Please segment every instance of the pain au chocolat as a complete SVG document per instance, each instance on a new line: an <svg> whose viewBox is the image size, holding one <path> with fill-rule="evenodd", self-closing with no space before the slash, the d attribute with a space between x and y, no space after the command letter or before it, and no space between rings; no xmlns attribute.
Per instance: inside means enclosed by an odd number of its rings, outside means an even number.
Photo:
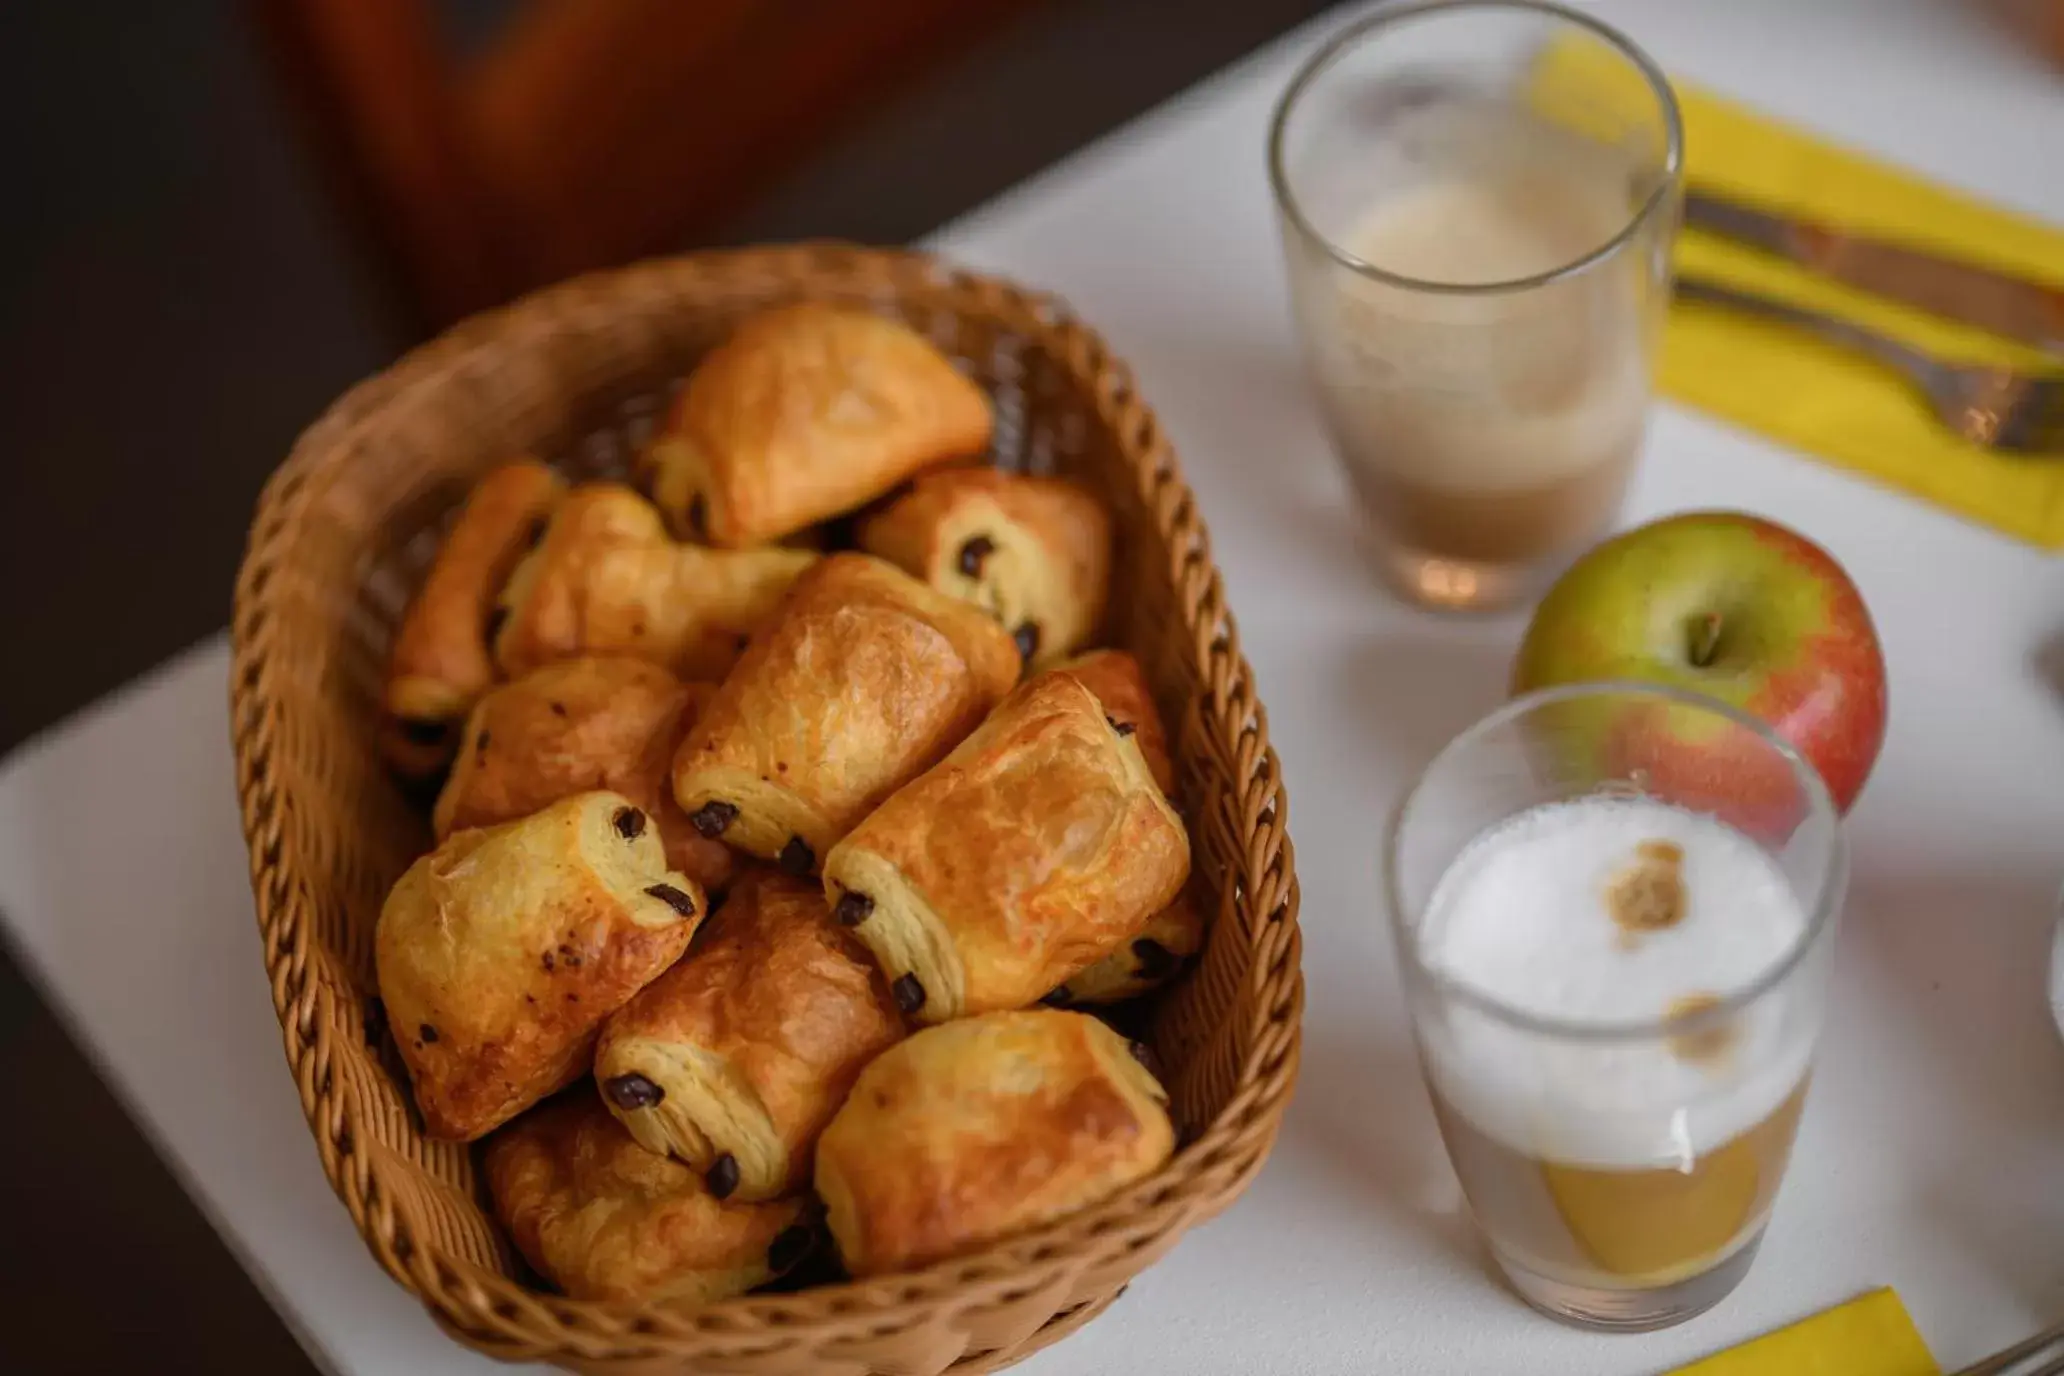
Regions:
<svg viewBox="0 0 2064 1376"><path fill-rule="evenodd" d="M1089 640L1102 620L1110 579L1112 532L1109 515L1090 493L1065 480L1005 473L991 468L964 468L924 474L909 492L860 525L860 547L892 562L940 590L981 606L1009 629L1027 663L1039 668L1066 656Z"/></svg>
<svg viewBox="0 0 2064 1376"><path fill-rule="evenodd" d="M993 420L986 395L923 337L897 321L860 309L819 302L772 308L748 318L690 374L642 460L651 492L678 534L719 547L738 548L769 542L878 498L922 468L979 455L989 443Z"/></svg>
<svg viewBox="0 0 2064 1376"><path fill-rule="evenodd" d="M693 951L609 1018L596 1049L595 1077L611 1110L645 1149L671 1155L703 1173L712 1194L760 1201L808 1188L814 1143L864 1065L904 1035L904 1025L868 952L831 918L817 884L761 868L747 875L698 939Z"/></svg>
<svg viewBox="0 0 2064 1376"><path fill-rule="evenodd" d="M1047 995L1045 1001L1058 1006L1113 1003L1136 997L1167 984L1196 958L1203 946L1207 924L1205 909L1190 885L1167 906L1155 914L1143 929ZM1174 773L1165 728L1139 661L1126 651L1103 648L1055 666L1093 691L1113 723L1133 730L1151 775L1173 801Z"/></svg>
<svg viewBox="0 0 2064 1376"><path fill-rule="evenodd" d="M383 905L374 942L380 996L430 1136L454 1140L475 1139L589 1071L596 1032L603 1019L674 962L686 948L708 905L698 884L668 867L656 828L634 824L641 811L623 795L602 791L575 795L516 822L454 833L405 872Z"/></svg>
<svg viewBox="0 0 2064 1376"><path fill-rule="evenodd" d="M1152 778L1167 796L1175 799L1175 779L1167 731L1142 667L1134 655L1119 649L1098 649L1054 666L1077 680L1095 695L1117 728L1133 731Z"/></svg>
<svg viewBox="0 0 2064 1376"><path fill-rule="evenodd" d="M626 796L640 811L626 825L658 827L669 867L684 872L714 894L727 890L738 863L731 849L699 834L673 800L669 781L673 754L715 689L711 684L685 684L661 666L625 657L583 657L548 664L489 692L474 708L460 737L460 751L433 811L433 827L439 841L457 830L512 821L574 794L607 789Z"/></svg>
<svg viewBox="0 0 2064 1376"><path fill-rule="evenodd" d="M828 902L874 953L903 1011L924 1023L1029 1005L1131 938L1178 893L1189 871L1189 844L1182 823L1150 773L1136 736L1108 717L1098 699L1069 673L1047 672L1018 687L948 758L888 799L833 848L823 868Z"/></svg>
<svg viewBox="0 0 2064 1376"><path fill-rule="evenodd" d="M754 640L685 739L673 768L674 797L703 832L800 875L814 874L831 846L886 796L938 761L971 730L1011 687L1020 665L1005 631L978 609L937 592L880 560L844 552L828 557L801 576L774 624Z"/></svg>
<svg viewBox="0 0 2064 1376"><path fill-rule="evenodd" d="M807 1194L765 1204L718 1200L695 1171L640 1147L585 1085L528 1114L493 1137L484 1153L485 1172L497 1214L527 1261L568 1295L578 1299L667 1301L702 1305L749 1291L792 1269L814 1250L819 1237Z"/></svg>
<svg viewBox="0 0 2064 1376"><path fill-rule="evenodd" d="M501 588L563 492L564 483L549 467L526 458L497 466L477 482L455 518L398 627L390 653L384 700L389 718L382 739L383 754L398 771L414 779L435 776L453 756L459 726L474 703L498 678L490 651L492 609Z"/></svg>
<svg viewBox="0 0 2064 1376"><path fill-rule="evenodd" d="M1041 1000L1050 1006L1103 1005L1138 997L1167 985L1194 962L1204 946L1208 926L1205 909L1189 885L1169 904L1154 914L1143 928L1083 970L1063 982Z"/></svg>
<svg viewBox="0 0 2064 1376"><path fill-rule="evenodd" d="M1124 1039L1091 1016L1063 1011L1034 1010L986 1014L920 1030L870 1063L819 1141L814 1180L841 1257L852 1275L864 1277L923 1266L1087 1207L1154 1172L1171 1155L1175 1141L1164 1090Z"/></svg>
<svg viewBox="0 0 2064 1376"><path fill-rule="evenodd" d="M515 568L498 603L494 653L500 668L512 677L549 662L582 655L621 655L655 662L688 679L720 678L737 660L749 635L770 620L796 578L819 559L812 551L777 547L744 551L718 550L672 541L654 507L631 489L615 483L583 485L568 494L551 519L538 546Z"/></svg>

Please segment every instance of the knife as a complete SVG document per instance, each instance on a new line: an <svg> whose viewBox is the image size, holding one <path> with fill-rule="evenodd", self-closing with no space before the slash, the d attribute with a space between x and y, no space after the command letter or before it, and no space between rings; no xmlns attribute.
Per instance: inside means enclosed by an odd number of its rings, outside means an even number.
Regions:
<svg viewBox="0 0 2064 1376"><path fill-rule="evenodd" d="M1686 191L1683 220L1689 226L1769 252L1845 284L2051 351L2064 352L2064 290L1933 252L1766 211L1706 192Z"/></svg>

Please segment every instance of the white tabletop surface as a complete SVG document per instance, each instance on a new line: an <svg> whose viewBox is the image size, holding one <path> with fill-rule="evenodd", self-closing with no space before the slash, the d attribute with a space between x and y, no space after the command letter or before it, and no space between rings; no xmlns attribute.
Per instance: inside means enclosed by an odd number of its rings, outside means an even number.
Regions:
<svg viewBox="0 0 2064 1376"><path fill-rule="evenodd" d="M2042 987L2051 911L2064 868L2064 569L2038 552L1698 417L1666 409L1657 418L1628 519L1694 506L1732 505L1780 517L1825 542L1856 576L1878 618L1892 672L1890 741L1852 825L1854 876L1824 1051L1794 1163L1760 1259L1739 1292L1710 1314L1662 1335L1608 1338L1562 1328L1521 1307L1485 1273L1416 1076L1375 895L1378 828L1407 776L1435 745L1499 699L1519 620L1441 621L1407 611L1376 590L1355 553L1353 516L1298 375L1259 157L1268 105L1296 57L1341 20L1337 14L1254 58L942 234L948 253L1061 292L1133 361L1199 492L1283 758L1303 884L1309 1005L1303 1079L1273 1159L1246 1198L1140 1279L1108 1315L1024 1371L1646 1373L1739 1341L1880 1283L1895 1285L1944 1365L1958 1365L2064 1316L2064 1050L2047 1023ZM225 648L211 641L21 751L0 770L0 905L8 934L140 1123L320 1362L342 1373L500 1370L448 1341L369 1258L323 1179L283 1063L256 944L226 738ZM2064 221L2064 83L1957 0L1654 0L1596 4L1676 72L2000 202Z"/></svg>

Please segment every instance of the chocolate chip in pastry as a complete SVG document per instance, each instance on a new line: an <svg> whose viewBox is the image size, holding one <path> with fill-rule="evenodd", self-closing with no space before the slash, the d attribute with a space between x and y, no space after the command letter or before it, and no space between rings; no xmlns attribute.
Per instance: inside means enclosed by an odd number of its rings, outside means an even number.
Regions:
<svg viewBox="0 0 2064 1376"><path fill-rule="evenodd" d="M1092 1017L1065 1011L1032 1010L986 1014L919 1031L869 1064L819 1142L814 1178L833 1238L849 1271L863 1277L923 1266L1083 1209L1151 1174L1173 1154L1174 1136L1161 1086L1119 1035Z"/></svg>
<svg viewBox="0 0 2064 1376"><path fill-rule="evenodd" d="M684 684L661 666L625 657L583 657L545 665L488 693L475 707L464 727L459 754L432 814L435 833L440 840L457 830L515 820L573 794L606 788L626 796L632 806L615 820L628 839L646 825L656 827L665 846L667 866L686 874L717 895L727 889L737 868L737 854L720 842L703 837L674 802L669 781L673 754L716 688L709 684Z"/></svg>
<svg viewBox="0 0 2064 1376"><path fill-rule="evenodd" d="M904 1025L867 950L831 917L817 884L758 869L744 877L688 955L610 1018L596 1047L595 1076L612 1111L647 1150L669 1154L702 1172L712 1192L723 1198L770 1199L808 1187L815 1141L864 1065L904 1035Z"/></svg>
<svg viewBox="0 0 2064 1376"><path fill-rule="evenodd" d="M1049 671L1022 685L942 763L889 798L834 847L824 864L827 895L837 913L866 912L851 928L871 948L906 1012L924 1022L1029 1005L1135 935L1179 892L1189 868L1189 844L1182 824L1148 770L1137 734L1118 731L1095 696L1070 674Z"/></svg>
<svg viewBox="0 0 2064 1376"><path fill-rule="evenodd" d="M1003 629L970 605L942 595L877 559L846 552L828 557L803 575L772 628L757 636L688 735L674 764L674 795L699 830L799 874L814 873L834 842L887 795L945 756L1008 691L1018 672L1017 655Z"/></svg>
<svg viewBox="0 0 2064 1376"><path fill-rule="evenodd" d="M691 373L641 462L655 499L681 537L730 549L765 543L878 498L921 469L981 454L989 442L993 421L987 396L924 338L898 322L860 309L805 303L769 309L747 319Z"/></svg>
<svg viewBox="0 0 2064 1376"><path fill-rule="evenodd" d="M1190 885L1172 902L1154 915L1143 929L1041 999L1050 1006L1107 1005L1143 995L1166 985L1193 962L1204 945L1207 923L1203 906Z"/></svg>
<svg viewBox="0 0 2064 1376"><path fill-rule="evenodd" d="M454 755L459 727L472 705L498 678L489 648L489 625L498 593L565 488L560 478L545 465L525 458L494 468L475 485L455 519L398 627L390 655L384 698L389 720L382 734L383 755L403 775L418 778L439 773Z"/></svg>
<svg viewBox="0 0 2064 1376"><path fill-rule="evenodd" d="M403 795L414 805L426 805L432 801L456 753L461 721L407 720L388 715L379 724L376 737L378 754L402 786Z"/></svg>
<svg viewBox="0 0 2064 1376"><path fill-rule="evenodd" d="M657 829L622 826L631 799L599 790L573 796L519 821L454 833L408 869L389 894L380 915L374 945L379 991L429 1136L453 1140L473 1140L588 1071L600 1022L680 957L708 906L696 881L667 868Z"/></svg>
<svg viewBox="0 0 2064 1376"><path fill-rule="evenodd" d="M1073 652L1092 637L1103 617L1111 569L1112 529L1109 516L1093 495L1065 480L1005 473L989 468L964 468L924 474L909 492L861 524L860 548L887 559L936 588L983 607L1012 631L1028 664L1041 668Z"/></svg>
<svg viewBox="0 0 2064 1376"><path fill-rule="evenodd" d="M625 655L657 663L688 679L718 679L736 662L749 635L771 619L796 577L819 559L811 551L776 547L746 551L716 550L670 540L657 511L633 490L616 484L598 483L575 488L561 503L538 546L514 569L498 605L502 617L493 650L501 669L513 677L548 662L584 655Z"/></svg>
<svg viewBox="0 0 2064 1376"><path fill-rule="evenodd" d="M1135 731L1141 752L1155 781L1172 800L1175 796L1175 780L1167 733L1142 667L1134 656L1123 650L1102 648L1066 661L1054 667L1071 675L1097 697L1115 728Z"/></svg>
<svg viewBox="0 0 2064 1376"><path fill-rule="evenodd" d="M535 1269L573 1298L709 1303L749 1291L792 1269L813 1251L821 1235L807 1195L762 1204L718 1200L694 1170L640 1147L585 1085L530 1113L494 1136L484 1151L485 1172L497 1213L523 1255Z"/></svg>

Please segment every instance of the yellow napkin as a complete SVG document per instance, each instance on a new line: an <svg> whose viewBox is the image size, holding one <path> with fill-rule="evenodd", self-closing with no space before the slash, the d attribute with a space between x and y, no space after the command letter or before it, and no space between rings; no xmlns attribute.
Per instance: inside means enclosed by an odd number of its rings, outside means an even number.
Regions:
<svg viewBox="0 0 2064 1376"><path fill-rule="evenodd" d="M1883 1287L1777 1331L1677 1370L1669 1376L1937 1376L1939 1369L1893 1290Z"/></svg>
<svg viewBox="0 0 2064 1376"><path fill-rule="evenodd" d="M1795 329L1712 307L1677 307L1671 312L1657 382L1666 395L2049 548L2064 547L2064 460L1998 456L1950 434L1898 374ZM1687 180L1695 186L1770 209L1943 251L2064 287L2064 231L1967 198L1679 83L1676 88L1684 119ZM2036 350L1835 284L1768 255L1687 230L1675 252L1679 270L1728 281L1882 329L1941 357L2027 367L2045 363ZM1537 64L1533 97L1539 107L1573 123L1646 98L1639 76L1594 39L1551 44Z"/></svg>

